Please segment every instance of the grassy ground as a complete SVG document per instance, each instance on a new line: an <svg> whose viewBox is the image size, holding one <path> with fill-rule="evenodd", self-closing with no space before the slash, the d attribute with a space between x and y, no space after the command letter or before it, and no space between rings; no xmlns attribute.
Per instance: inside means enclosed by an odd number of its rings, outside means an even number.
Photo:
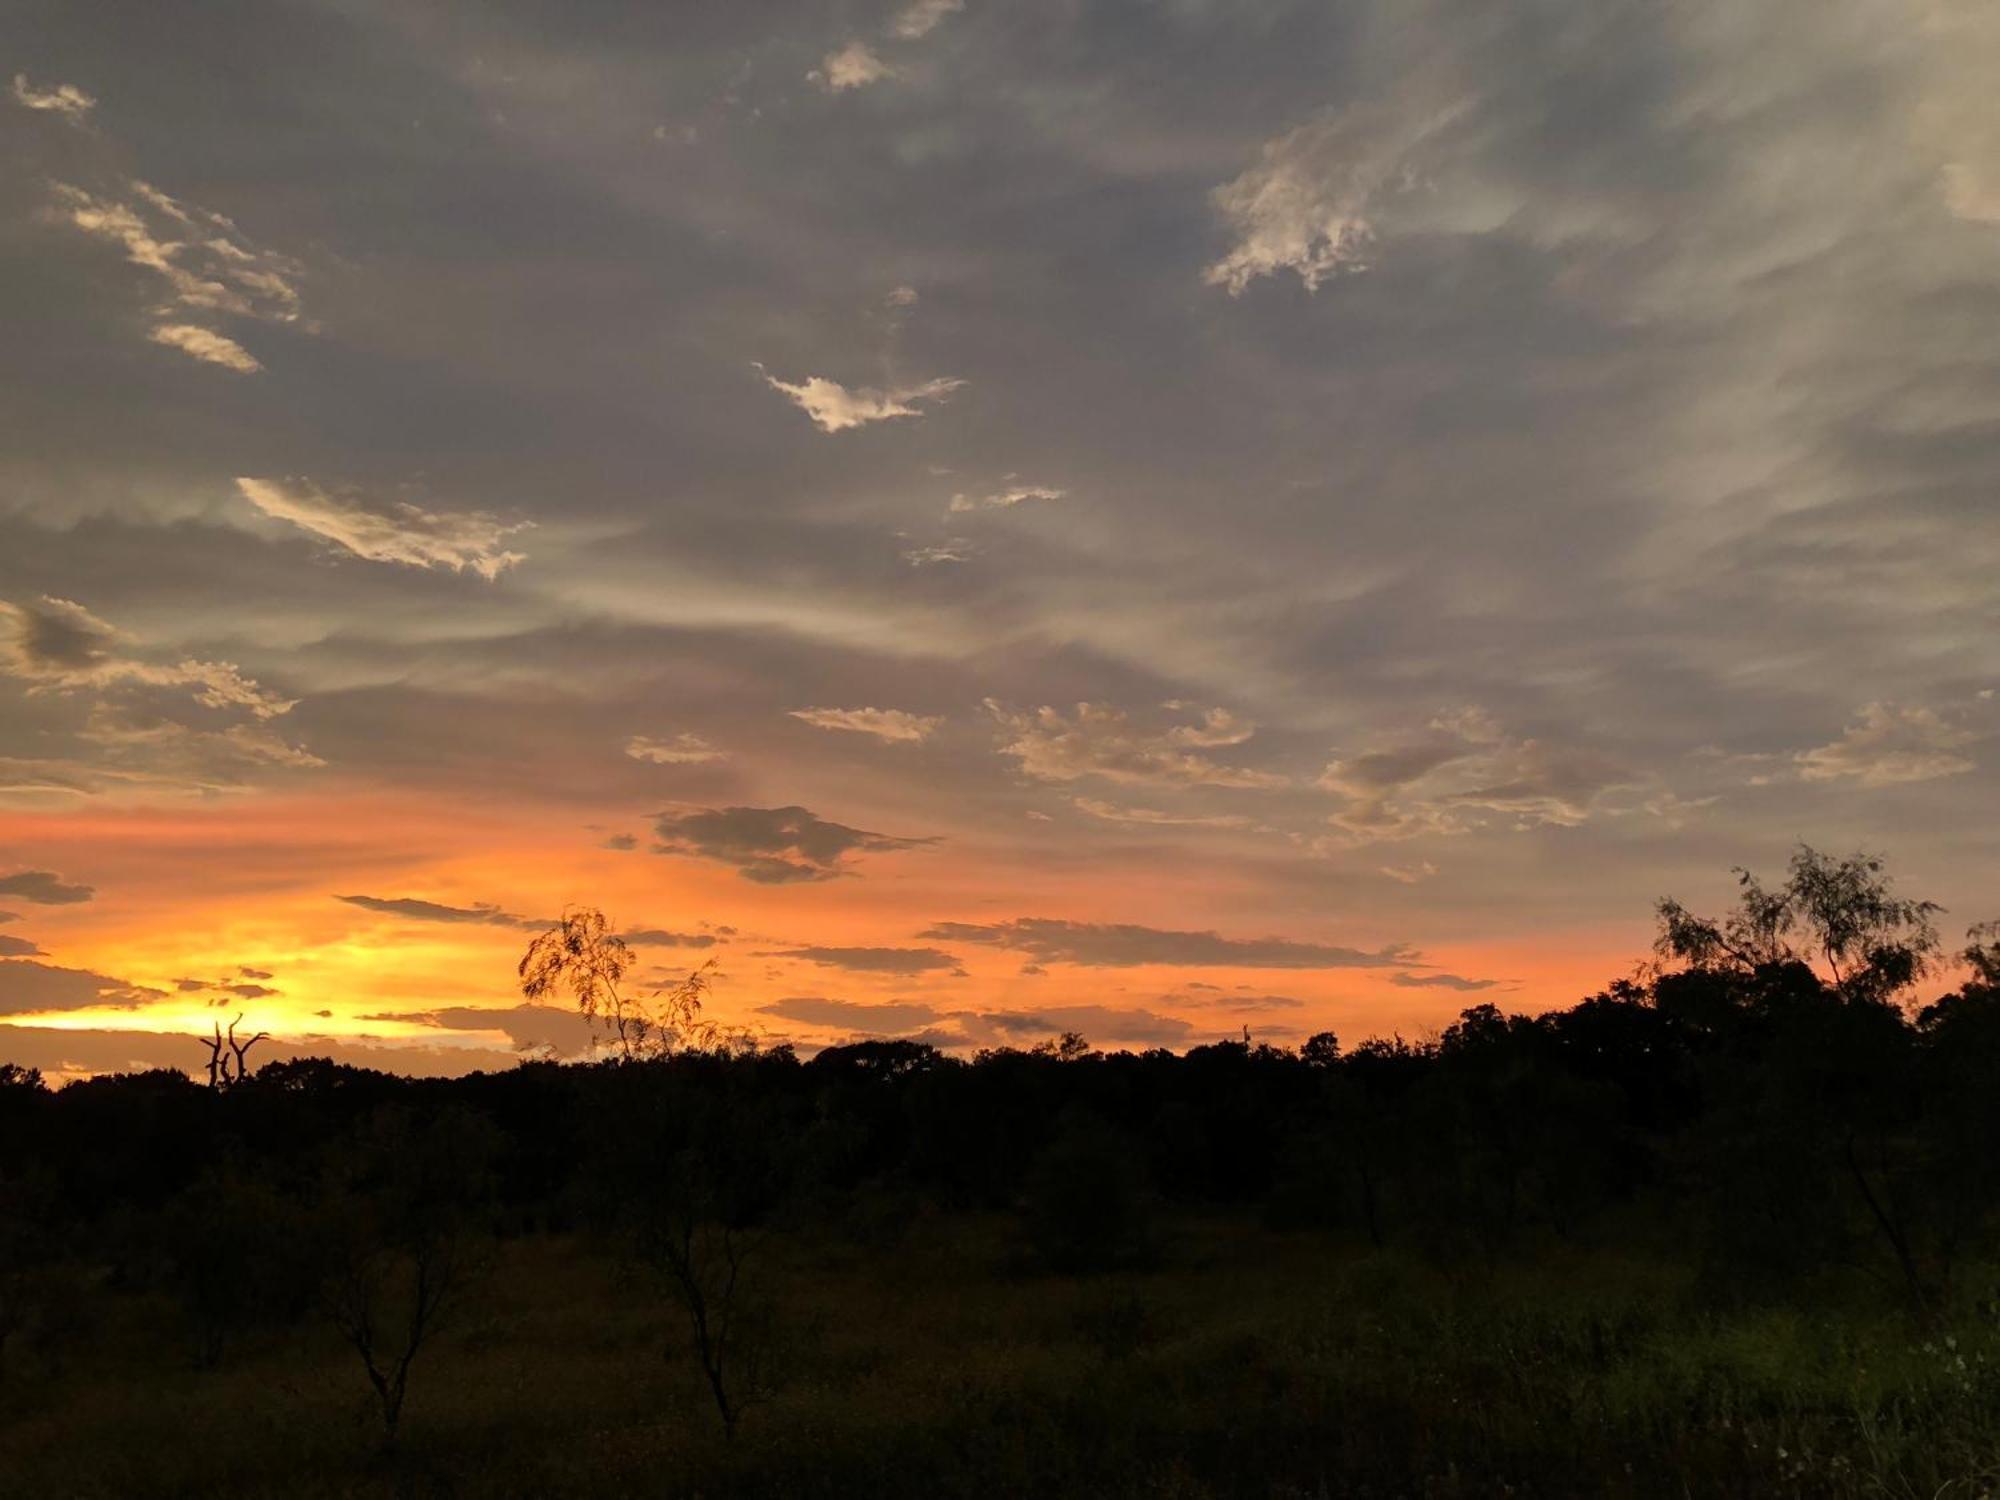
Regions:
<svg viewBox="0 0 2000 1500"><path fill-rule="evenodd" d="M666 1292L572 1239L511 1241L478 1292L415 1368L402 1440L387 1453L354 1355L317 1324L244 1336L212 1370L193 1370L175 1310L149 1298L98 1293L42 1348L10 1348L0 1387L0 1493L28 1495L637 1494L764 1495L1862 1495L1974 1497L2000 1487L2000 1328L1970 1311L1949 1328L1920 1332L1892 1307L1846 1298L1837 1313L1776 1306L1701 1313L1679 1268L1604 1255L1554 1254L1517 1266L1458 1272L1214 1221L1178 1224L1154 1268L1099 1277L1053 1277L1022 1268L1009 1225L933 1219L882 1243L771 1244L763 1258L775 1388L726 1442Z"/></svg>

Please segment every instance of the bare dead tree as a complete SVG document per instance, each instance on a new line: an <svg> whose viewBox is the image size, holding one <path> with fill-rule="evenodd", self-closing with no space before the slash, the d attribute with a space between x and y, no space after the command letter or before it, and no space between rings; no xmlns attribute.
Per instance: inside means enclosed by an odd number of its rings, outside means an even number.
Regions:
<svg viewBox="0 0 2000 1500"><path fill-rule="evenodd" d="M233 1056L234 1071L231 1083L245 1082L249 1076L247 1056L252 1047L269 1038L268 1032L260 1031L247 1039L239 1040L236 1036L236 1028L243 1018L240 1012L229 1024L225 1041Z"/></svg>
<svg viewBox="0 0 2000 1500"><path fill-rule="evenodd" d="M216 1091L223 1087L226 1080L226 1066L223 1056L225 1041L218 1021L212 1039L196 1038L199 1043L209 1049L209 1057L206 1068L207 1074L207 1085L211 1091Z"/></svg>
<svg viewBox="0 0 2000 1500"><path fill-rule="evenodd" d="M228 1025L226 1033L220 1022L215 1024L212 1038L196 1038L210 1052L206 1068L208 1088L217 1092L246 1081L250 1075L248 1055L252 1048L270 1037L268 1032L260 1031L250 1037L238 1039L235 1030L244 1018L240 1012Z"/></svg>

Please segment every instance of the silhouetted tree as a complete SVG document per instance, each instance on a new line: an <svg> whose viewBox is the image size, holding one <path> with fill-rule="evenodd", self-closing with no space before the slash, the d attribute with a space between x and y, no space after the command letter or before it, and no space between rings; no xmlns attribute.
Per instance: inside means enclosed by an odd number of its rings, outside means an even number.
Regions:
<svg viewBox="0 0 2000 1500"><path fill-rule="evenodd" d="M645 997L630 994L622 987L634 958L629 944L612 930L602 911L589 907L571 907L550 929L534 937L518 965L521 992L534 1003L561 989L567 989L584 1017L609 1025L623 1059L687 1047L708 1048L730 1040L730 1032L703 1017L705 999L719 968L715 960L707 960L680 980Z"/></svg>
<svg viewBox="0 0 2000 1500"><path fill-rule="evenodd" d="M400 1426L413 1364L465 1298L485 1268L491 1165L496 1145L489 1123L458 1109L421 1119L405 1108L377 1110L329 1163L317 1231L325 1260L318 1301L323 1313L355 1352L377 1401L385 1442L393 1444Z"/></svg>

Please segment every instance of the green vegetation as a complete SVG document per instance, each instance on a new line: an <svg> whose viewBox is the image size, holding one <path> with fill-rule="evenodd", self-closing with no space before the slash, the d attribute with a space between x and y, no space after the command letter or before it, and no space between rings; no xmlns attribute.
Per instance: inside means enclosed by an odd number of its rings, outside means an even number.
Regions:
<svg viewBox="0 0 2000 1500"><path fill-rule="evenodd" d="M912 1042L861 1042L804 1060L701 1031L695 994L660 1028L626 997L618 1061L445 1080L405 1080L321 1062L95 1080L53 1092L21 1069L0 1069L0 1490L29 1494L1348 1495L1986 1495L2000 1485L2000 946L1975 930L1963 985L1925 1003L1914 993L1936 966L1931 907L1893 899L1877 864L1801 853L1781 888L1746 880L1739 910L1710 922L1666 902L1656 971L1539 1018L1474 1007L1438 1039L1103 1055L1076 1038L959 1061ZM600 952L542 944L545 987L571 983L577 954L602 1012Z"/></svg>

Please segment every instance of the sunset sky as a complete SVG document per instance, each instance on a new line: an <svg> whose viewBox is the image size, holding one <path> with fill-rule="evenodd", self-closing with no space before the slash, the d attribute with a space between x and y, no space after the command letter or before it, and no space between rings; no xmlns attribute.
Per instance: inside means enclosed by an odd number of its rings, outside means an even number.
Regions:
<svg viewBox="0 0 2000 1500"><path fill-rule="evenodd" d="M574 1017L519 1011L513 965L536 926L575 902L604 908L657 981L717 959L716 1015L801 1046L894 1033L967 1050L1078 1030L1102 1047L1425 1031L1481 1000L1526 1010L1574 1002L1645 955L1656 897L1724 904L1734 863L1774 871L1795 843L1887 853L1905 892L1942 901L1946 936L2000 912L2000 9L1986 0L1104 0L945 0L817 5L389 0L123 5L13 0L0 44L0 1056L60 1075L201 1061L190 1035L241 1012L271 1051L449 1072L588 1044Z"/></svg>

